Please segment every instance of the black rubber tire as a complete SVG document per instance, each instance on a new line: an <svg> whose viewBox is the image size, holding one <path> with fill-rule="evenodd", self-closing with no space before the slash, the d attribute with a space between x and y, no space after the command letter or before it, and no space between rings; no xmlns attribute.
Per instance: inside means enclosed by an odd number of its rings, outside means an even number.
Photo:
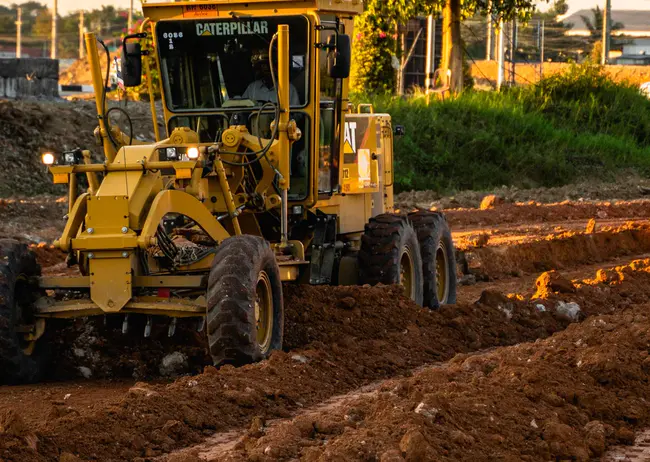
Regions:
<svg viewBox="0 0 650 462"><path fill-rule="evenodd" d="M401 257L406 247L410 248L413 260L415 293L413 300L422 306L423 294L422 290L423 282L421 255L416 233L411 223L406 217L392 214L382 214L372 218L366 225L358 254L359 270L359 283L374 285L380 283L389 285L400 284L401 264Z"/></svg>
<svg viewBox="0 0 650 462"><path fill-rule="evenodd" d="M40 276L40 268L33 253L25 245L11 239L0 239L0 384L11 384L30 383L40 380L44 374L48 350L39 339L32 355L27 355L24 351L15 328L17 323L31 320L32 313L28 311L33 302L41 295L34 277Z"/></svg>
<svg viewBox="0 0 650 462"><path fill-rule="evenodd" d="M282 349L284 320L282 287L279 270L274 253L268 243L263 238L249 235L241 235L226 239L217 249L209 278L207 296L207 330L210 354L216 366L226 364L241 365L265 359L273 350ZM255 311L256 288L261 271L266 271L270 281L273 310L273 322L269 347L263 352L258 344Z"/></svg>
<svg viewBox="0 0 650 462"><path fill-rule="evenodd" d="M423 306L436 309L445 304L456 304L457 284L455 250L449 226L443 214L439 212L419 211L408 215L416 231L420 247L422 259L424 280L423 289ZM445 251L447 258L447 271L449 276L447 296L446 300L438 300L437 285L436 257L439 246Z"/></svg>

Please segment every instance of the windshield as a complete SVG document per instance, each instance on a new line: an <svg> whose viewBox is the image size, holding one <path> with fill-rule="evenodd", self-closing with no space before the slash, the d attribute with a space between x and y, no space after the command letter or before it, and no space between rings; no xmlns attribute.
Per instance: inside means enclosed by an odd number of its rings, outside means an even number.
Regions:
<svg viewBox="0 0 650 462"><path fill-rule="evenodd" d="M306 97L307 67L309 36L308 20L302 16L271 17L251 17L221 20L161 21L156 29L166 103L171 111L206 110L237 106L260 106L266 102L276 102L276 90L271 80L270 66L277 70L277 48L269 60L269 44L279 24L289 24L290 36L290 104L295 108L305 105Z"/></svg>

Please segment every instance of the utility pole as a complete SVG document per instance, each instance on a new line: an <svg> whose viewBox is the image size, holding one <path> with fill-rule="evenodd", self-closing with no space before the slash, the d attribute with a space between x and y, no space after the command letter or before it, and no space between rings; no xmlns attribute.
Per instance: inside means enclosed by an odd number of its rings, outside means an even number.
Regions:
<svg viewBox="0 0 650 462"><path fill-rule="evenodd" d="M429 15L427 19L427 33L425 75L425 90L428 92L430 88L432 88L435 83L433 80L433 76L435 69L435 20L433 19L433 15Z"/></svg>
<svg viewBox="0 0 650 462"><path fill-rule="evenodd" d="M80 9L79 18L79 59L83 59L84 57L84 32L85 28L84 23L84 11Z"/></svg>
<svg viewBox="0 0 650 462"><path fill-rule="evenodd" d="M606 4L603 13L603 29L602 36L603 34L602 50L601 65L605 65L608 64L609 59L611 27L611 0L606 0Z"/></svg>
<svg viewBox="0 0 650 462"><path fill-rule="evenodd" d="M497 54L498 66L497 85L497 89L500 90L504 80L505 72L504 46L504 23L502 19L499 19L498 28L498 45L497 43L498 50Z"/></svg>
<svg viewBox="0 0 650 462"><path fill-rule="evenodd" d="M512 20L511 31L511 48L510 52L511 70L510 80L512 85L514 86L516 82L516 74L515 69L516 61L517 39L517 22L516 18Z"/></svg>
<svg viewBox="0 0 650 462"><path fill-rule="evenodd" d="M487 28L486 47L486 60L490 62L493 58L493 34L494 36L493 27L493 16L491 10L492 1L488 0Z"/></svg>
<svg viewBox="0 0 650 462"><path fill-rule="evenodd" d="M16 58L21 58L22 40L22 8L17 6L17 21L15 22L16 26Z"/></svg>
<svg viewBox="0 0 650 462"><path fill-rule="evenodd" d="M51 43L51 59L57 59L57 27L58 5L58 0L53 0L52 22Z"/></svg>
<svg viewBox="0 0 650 462"><path fill-rule="evenodd" d="M540 41L539 52L539 78L541 81L544 77L544 21L542 18L542 22L539 26Z"/></svg>
<svg viewBox="0 0 650 462"><path fill-rule="evenodd" d="M128 28L127 30L130 35L132 33L133 21L133 4L134 4L133 0L130 0L130 7L128 13Z"/></svg>

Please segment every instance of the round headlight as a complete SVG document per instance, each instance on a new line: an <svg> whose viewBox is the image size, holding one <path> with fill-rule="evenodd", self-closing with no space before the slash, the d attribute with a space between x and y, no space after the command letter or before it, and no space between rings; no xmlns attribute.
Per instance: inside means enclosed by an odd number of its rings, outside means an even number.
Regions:
<svg viewBox="0 0 650 462"><path fill-rule="evenodd" d="M198 159L199 155L199 151L197 147L190 147L187 152L187 155L189 159L194 160Z"/></svg>
<svg viewBox="0 0 650 462"><path fill-rule="evenodd" d="M48 165L53 165L55 161L55 158L53 154L51 153L44 153L42 156L42 160L43 164Z"/></svg>

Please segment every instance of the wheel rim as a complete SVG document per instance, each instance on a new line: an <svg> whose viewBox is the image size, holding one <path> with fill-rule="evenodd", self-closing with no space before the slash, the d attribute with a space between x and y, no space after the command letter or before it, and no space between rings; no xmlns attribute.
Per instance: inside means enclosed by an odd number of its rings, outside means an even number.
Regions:
<svg viewBox="0 0 650 462"><path fill-rule="evenodd" d="M415 288L414 279L415 269L410 247L406 247L404 250L400 259L400 284L404 290L404 294L411 299L415 299Z"/></svg>
<svg viewBox="0 0 650 462"><path fill-rule="evenodd" d="M271 281L268 275L265 271L261 271L257 282L256 291L255 310L257 337L257 341L262 353L266 353L270 347L273 328L273 302Z"/></svg>
<svg viewBox="0 0 650 462"><path fill-rule="evenodd" d="M449 275L448 254L442 242L440 242L436 252L436 282L437 298L439 303L443 304L447 302L449 291Z"/></svg>

